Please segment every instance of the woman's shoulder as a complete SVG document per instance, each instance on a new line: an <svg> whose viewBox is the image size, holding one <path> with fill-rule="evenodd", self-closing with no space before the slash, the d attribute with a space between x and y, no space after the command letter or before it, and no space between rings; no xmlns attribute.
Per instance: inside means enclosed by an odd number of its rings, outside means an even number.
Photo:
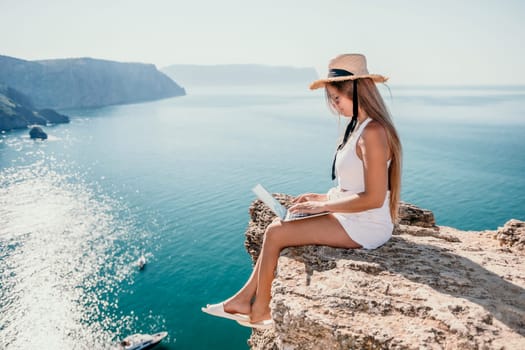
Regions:
<svg viewBox="0 0 525 350"><path fill-rule="evenodd" d="M376 155L383 154L387 159L391 159L391 153L388 140L387 132L384 126L380 122L373 120L367 124L362 133L359 142L358 157L366 149L366 154L372 154Z"/></svg>
<svg viewBox="0 0 525 350"><path fill-rule="evenodd" d="M387 134L387 133L383 125L377 121L373 119L365 126L363 130L362 135L361 135L363 139L375 140L379 140L383 139L386 140Z"/></svg>

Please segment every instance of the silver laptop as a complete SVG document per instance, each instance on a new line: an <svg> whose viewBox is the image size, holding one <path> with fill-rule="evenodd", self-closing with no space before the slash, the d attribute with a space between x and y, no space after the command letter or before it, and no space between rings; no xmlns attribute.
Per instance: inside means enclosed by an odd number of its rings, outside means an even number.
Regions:
<svg viewBox="0 0 525 350"><path fill-rule="evenodd" d="M324 212L312 214L304 213L291 213L260 184L257 184L252 190L262 202L264 202L279 218L284 221L290 221L304 219L324 215L329 214L329 212Z"/></svg>

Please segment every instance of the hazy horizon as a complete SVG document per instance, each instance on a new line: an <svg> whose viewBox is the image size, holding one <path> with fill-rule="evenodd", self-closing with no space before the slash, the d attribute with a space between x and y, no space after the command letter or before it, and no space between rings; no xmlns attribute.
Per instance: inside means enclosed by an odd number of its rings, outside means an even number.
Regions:
<svg viewBox="0 0 525 350"><path fill-rule="evenodd" d="M5 56L32 62L51 60L74 59L90 59L126 63L150 64L154 64L158 70L166 74L164 70L172 66L219 67L252 66L256 66L274 68L312 69L316 67L305 67L280 64L248 63L225 63L215 64L211 63L207 64L179 63L171 64L161 67L150 62L126 61L117 61L104 58L84 56L85 57L61 57L41 59L27 59L22 57L18 57L0 54L0 56ZM387 82L386 85L402 89L414 87L426 89L439 88L459 89L464 88L471 88L475 89L479 88L488 89L493 88L503 89L507 88L512 89L518 89L525 88L525 82L521 83L494 83L490 84L486 83L470 84L457 84L444 82L440 83L395 83Z"/></svg>
<svg viewBox="0 0 525 350"><path fill-rule="evenodd" d="M525 11L525 2L517 0L489 1L458 1L422 2L411 0L378 0L373 2L330 0L323 2L291 0L284 2L273 0L248 5L240 0L225 0L221 2L191 2L179 3L166 0L147 2L136 0L93 1L89 2L58 0L42 2L35 0L3 0L0 4L0 30L8 35L4 37L0 54L28 60L38 60L77 57L89 57L114 61L152 63L160 69L175 64L213 65L218 64L258 64L274 66L314 67L321 76L325 76L328 60L340 53L358 52L366 54L370 72L390 76L391 83L415 85L525 85L525 48L516 41L525 30L521 16Z"/></svg>

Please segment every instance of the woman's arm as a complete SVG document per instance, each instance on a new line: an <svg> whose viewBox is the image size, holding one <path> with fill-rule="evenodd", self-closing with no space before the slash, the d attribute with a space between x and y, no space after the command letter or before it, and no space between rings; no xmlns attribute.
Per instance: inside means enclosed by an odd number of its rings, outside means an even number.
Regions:
<svg viewBox="0 0 525 350"><path fill-rule="evenodd" d="M387 160L390 158L385 129L379 123L372 121L367 126L363 132L359 141L356 149L358 156L362 159L363 163L365 187L365 191L354 195L342 198L323 201L309 201L295 204L289 210L293 212L298 212L315 213L325 211L345 213L349 213L358 212L381 207L384 202L388 185L388 173Z"/></svg>

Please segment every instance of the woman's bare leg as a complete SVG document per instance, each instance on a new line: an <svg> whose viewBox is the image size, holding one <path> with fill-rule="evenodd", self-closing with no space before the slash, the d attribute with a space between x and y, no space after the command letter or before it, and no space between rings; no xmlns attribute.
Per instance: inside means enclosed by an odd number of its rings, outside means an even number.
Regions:
<svg viewBox="0 0 525 350"><path fill-rule="evenodd" d="M249 278L243 287L232 296L224 302L224 307L225 311L230 313L234 313L251 314L251 306L252 300L256 293L257 287L257 283L259 274L260 260L260 255L255 265ZM281 220L275 219L269 226L275 223Z"/></svg>
<svg viewBox="0 0 525 350"><path fill-rule="evenodd" d="M277 221L268 226L264 239L261 254L257 263L261 265L258 268L259 272L256 287L256 298L251 308L250 319L252 323L271 318L269 304L271 297L271 285L274 277L274 273L281 250L286 247L308 245L323 245L344 248L360 248L361 246L350 238L338 221L333 215L326 215L318 217L288 222Z"/></svg>
<svg viewBox="0 0 525 350"><path fill-rule="evenodd" d="M260 254L257 260L250 276L242 288L240 289L233 295L224 301L224 311L231 313L239 313L249 315L251 312L252 306L251 306L253 298L257 290L257 281L259 278L259 268L261 259ZM279 219L275 219L269 226L276 223L280 221Z"/></svg>
<svg viewBox="0 0 525 350"><path fill-rule="evenodd" d="M224 303L224 307L225 311L231 313L235 313L250 314L251 310L251 302L256 293L257 287L257 281L259 273L260 256L257 261L249 278L243 287L236 293L231 297L227 299Z"/></svg>

